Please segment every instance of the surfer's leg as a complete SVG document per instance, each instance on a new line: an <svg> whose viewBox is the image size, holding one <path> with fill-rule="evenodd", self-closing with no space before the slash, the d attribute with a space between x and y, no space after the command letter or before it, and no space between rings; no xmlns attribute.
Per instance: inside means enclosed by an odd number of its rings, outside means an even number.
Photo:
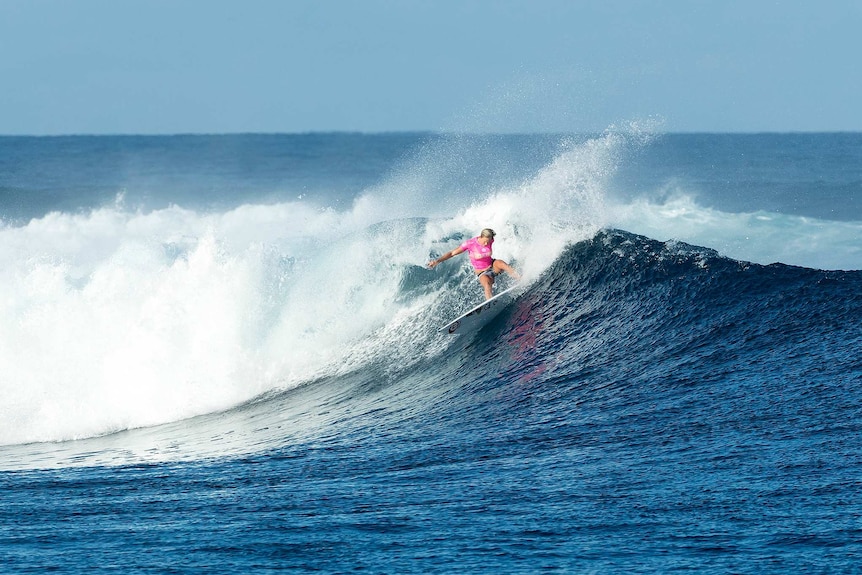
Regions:
<svg viewBox="0 0 862 575"><path fill-rule="evenodd" d="M489 274L484 274L479 276L479 280L484 289L486 299L491 299L492 295L492 287L494 282L494 278Z"/></svg>
<svg viewBox="0 0 862 575"><path fill-rule="evenodd" d="M493 261L493 271L498 274L504 271L514 279L519 280L521 275L515 270L506 262L498 259Z"/></svg>

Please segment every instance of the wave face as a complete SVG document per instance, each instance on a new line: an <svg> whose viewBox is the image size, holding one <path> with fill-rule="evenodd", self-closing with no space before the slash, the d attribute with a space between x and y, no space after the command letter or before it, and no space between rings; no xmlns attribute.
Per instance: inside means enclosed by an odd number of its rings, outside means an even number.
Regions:
<svg viewBox="0 0 862 575"><path fill-rule="evenodd" d="M0 539L4 561L21 570L52 564L58 540L68 573L125 560L144 570L177 564L249 572L276 568L421 572L520 572L537 568L586 571L696 569L710 571L852 570L861 549L858 537L862 361L862 272L751 262L677 240L660 240L611 227L641 203L658 216L680 198L624 200L608 191L625 154L655 145L651 136L608 134L559 144L547 160L502 184L495 180L470 192L452 191L433 171L442 164L448 174L469 143L433 141L338 210L300 199L211 210L173 206L133 211L122 200L78 213L52 212L0 228L3 268L0 272L1 469ZM475 279L458 259L429 271L421 264L487 225L499 232L494 252L522 268L524 292L504 313L474 335L450 338L435 328L482 297ZM777 214L781 227L811 223L807 216ZM736 222L740 213L691 207Z"/></svg>

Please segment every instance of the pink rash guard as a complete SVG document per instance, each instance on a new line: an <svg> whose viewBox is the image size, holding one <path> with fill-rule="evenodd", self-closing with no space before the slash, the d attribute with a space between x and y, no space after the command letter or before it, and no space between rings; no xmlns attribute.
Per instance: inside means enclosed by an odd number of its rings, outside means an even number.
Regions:
<svg viewBox="0 0 862 575"><path fill-rule="evenodd" d="M475 237L463 243L460 247L468 252L471 263L476 271L481 271L491 267L493 263L492 252L493 238L486 247L478 242L478 237Z"/></svg>

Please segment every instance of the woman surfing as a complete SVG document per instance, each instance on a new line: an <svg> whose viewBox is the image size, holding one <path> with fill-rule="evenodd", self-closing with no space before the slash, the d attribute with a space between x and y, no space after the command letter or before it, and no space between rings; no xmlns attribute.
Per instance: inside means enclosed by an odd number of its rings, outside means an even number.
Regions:
<svg viewBox="0 0 862 575"><path fill-rule="evenodd" d="M492 289L495 278L498 274L505 272L517 281L521 277L506 261L492 258L492 246L494 241L495 233L492 229L486 228L481 231L480 235L465 241L462 245L431 261L427 265L431 270L440 263L464 252L468 252L471 264L484 290L486 299L492 299Z"/></svg>

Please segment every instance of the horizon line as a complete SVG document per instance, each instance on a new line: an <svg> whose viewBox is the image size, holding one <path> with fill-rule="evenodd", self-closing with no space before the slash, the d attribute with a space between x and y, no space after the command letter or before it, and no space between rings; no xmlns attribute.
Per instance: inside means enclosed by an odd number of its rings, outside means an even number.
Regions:
<svg viewBox="0 0 862 575"><path fill-rule="evenodd" d="M83 138L110 137L218 137L241 136L306 136L339 135L374 136L420 134L446 136L595 136L607 133L630 133L632 130L570 131L563 130L559 131L539 130L533 132L525 131L469 131L418 129L407 129L403 130L382 130L378 131L350 130L273 131L179 132L80 132L37 134L19 133L0 133L0 138L70 138L79 137ZM847 129L849 130L767 130L737 131L709 130L643 131L657 135L819 135L862 134L862 130Z"/></svg>

